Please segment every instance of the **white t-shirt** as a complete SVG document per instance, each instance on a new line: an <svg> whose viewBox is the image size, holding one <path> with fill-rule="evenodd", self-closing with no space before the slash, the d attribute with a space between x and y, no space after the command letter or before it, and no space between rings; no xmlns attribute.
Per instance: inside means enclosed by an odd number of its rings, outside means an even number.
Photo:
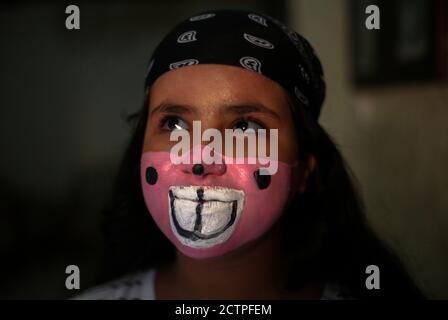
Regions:
<svg viewBox="0 0 448 320"><path fill-rule="evenodd" d="M154 300L155 298L154 282L155 278L155 269L149 269L151 270L138 272L133 274L127 275L118 279L92 288L74 297L73 300Z"/></svg>
<svg viewBox="0 0 448 320"><path fill-rule="evenodd" d="M155 298L154 282L155 278L155 269L150 269L150 270L138 272L130 275L128 275L113 281L90 289L72 298L75 300L154 300ZM321 300L336 300L351 299L348 296L344 295L341 287L336 285L327 284L324 289Z"/></svg>

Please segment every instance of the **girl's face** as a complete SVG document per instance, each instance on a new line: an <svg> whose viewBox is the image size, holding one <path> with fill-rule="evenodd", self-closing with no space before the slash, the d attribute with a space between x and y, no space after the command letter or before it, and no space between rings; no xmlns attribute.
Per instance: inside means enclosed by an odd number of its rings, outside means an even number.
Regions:
<svg viewBox="0 0 448 320"><path fill-rule="evenodd" d="M304 189L304 179L300 178L298 167L293 165L298 161L298 144L286 94L283 88L275 82L257 73L233 66L206 64L179 68L165 73L154 82L149 93L149 110L143 148L141 167L142 186L146 204L157 225L181 252L192 257L203 258L221 255L258 238L268 231L282 213L293 194ZM179 141L170 141L170 134L176 130L187 132L193 137L193 121L200 121L202 132L212 128L220 131L223 138L222 145L224 150L225 129L267 129L278 129L278 168L276 173L269 177L257 175L260 164L230 164L229 156L222 152L223 164L206 164L193 169L194 164L173 164L170 157L171 150ZM267 155L276 141L267 138L266 145Z"/></svg>

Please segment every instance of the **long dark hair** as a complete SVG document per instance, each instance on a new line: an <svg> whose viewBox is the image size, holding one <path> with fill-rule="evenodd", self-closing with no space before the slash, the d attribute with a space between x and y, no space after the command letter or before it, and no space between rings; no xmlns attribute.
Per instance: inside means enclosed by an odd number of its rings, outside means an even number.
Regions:
<svg viewBox="0 0 448 320"><path fill-rule="evenodd" d="M334 142L323 128L302 109L297 103L292 108L297 131L300 158L299 162L303 163L308 156L313 155L316 160L315 169L307 180L307 187L304 193L297 193L291 207L284 213L282 224L285 255L288 260L290 279L287 284L293 289L298 288L306 281L314 280L340 284L346 288L348 294L357 298L424 298L423 294L409 275L395 253L378 238L369 225L365 213L365 209L356 185L357 182ZM380 271L380 290L366 289L366 268L370 265L377 265ZM292 105L296 100L290 99ZM307 275L305 280L301 275Z"/></svg>
<svg viewBox="0 0 448 320"><path fill-rule="evenodd" d="M280 247L283 251L289 274L287 285L290 290L298 290L308 281L316 280L325 283L333 283L340 284L348 290L349 294L357 298L423 298L423 294L412 280L395 254L381 242L368 225L363 206L348 168L335 144L318 122L310 117L298 104L290 108L297 111L292 113L296 127L301 161L313 154L316 161L315 169L308 178L305 192L295 196L290 207L283 215L280 221L284 244ZM98 281L103 282L134 271L156 267L173 260L175 256L175 248L157 227L147 210L142 193L140 179L140 160L148 112L148 98L146 98L140 111L131 117L133 125L133 134L120 166L111 200L105 210L105 220L103 226L106 248L103 268ZM367 265L377 265L380 270L380 290L368 290L365 285Z"/></svg>

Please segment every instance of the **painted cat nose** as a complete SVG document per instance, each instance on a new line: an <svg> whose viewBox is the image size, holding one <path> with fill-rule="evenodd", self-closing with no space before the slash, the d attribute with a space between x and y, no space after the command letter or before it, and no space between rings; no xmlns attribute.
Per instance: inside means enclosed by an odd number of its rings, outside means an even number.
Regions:
<svg viewBox="0 0 448 320"><path fill-rule="evenodd" d="M204 166L201 164L196 164L194 165L193 165L192 169L192 173L196 175L202 175L204 172Z"/></svg>

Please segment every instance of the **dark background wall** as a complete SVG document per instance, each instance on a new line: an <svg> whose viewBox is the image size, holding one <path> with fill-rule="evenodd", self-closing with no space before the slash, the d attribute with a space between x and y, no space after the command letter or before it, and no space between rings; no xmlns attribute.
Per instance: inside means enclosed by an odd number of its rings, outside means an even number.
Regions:
<svg viewBox="0 0 448 320"><path fill-rule="evenodd" d="M195 13L216 8L235 8L250 9L275 15L282 19L285 12L282 1L276 1L275 5L266 1L131 1L54 3L10 1L1 4L0 19L1 62L0 73L0 213L0 249L1 261L0 298L60 298L71 294L65 288L65 266L72 264L78 265L81 271L81 284L84 289L93 281L99 266L102 246L100 229L101 209L108 196L119 161L129 137L129 128L124 118L139 108L143 98L143 83L149 57L157 42L177 23ZM70 4L78 4L81 14L81 30L73 31L65 29L65 7Z"/></svg>
<svg viewBox="0 0 448 320"><path fill-rule="evenodd" d="M424 29L423 10L418 10L415 17L408 10L426 4L445 4L443 11L446 18L448 11L447 1L415 0L394 0L380 1L358 0L302 0L289 2L290 24L312 42L323 63L329 89L320 122L336 140L359 181L366 205L368 219L379 235L399 254L418 283L430 297L448 299L448 125L448 83L446 79L430 78L411 63L403 65L405 71L401 81L387 81L368 86L355 86L352 75L356 58L353 46L353 29L364 30L364 38L360 43L369 54L366 64L375 66L375 54L373 42L376 38L391 37L395 40L386 42L382 51L386 51L385 59L392 61L396 58L400 30L411 30L409 43L412 47L418 40L415 30ZM443 30L436 31L441 24L436 15L429 18L431 29L422 40L428 40L436 35L441 38L441 46L431 60L442 59L445 63L441 64L439 72L445 75L448 71L448 35L446 21ZM365 31L365 6L377 2L381 11L381 32ZM357 2L362 19L358 22L352 15L351 4ZM379 67L379 73L389 73L385 68ZM440 8L436 14L443 13Z"/></svg>

